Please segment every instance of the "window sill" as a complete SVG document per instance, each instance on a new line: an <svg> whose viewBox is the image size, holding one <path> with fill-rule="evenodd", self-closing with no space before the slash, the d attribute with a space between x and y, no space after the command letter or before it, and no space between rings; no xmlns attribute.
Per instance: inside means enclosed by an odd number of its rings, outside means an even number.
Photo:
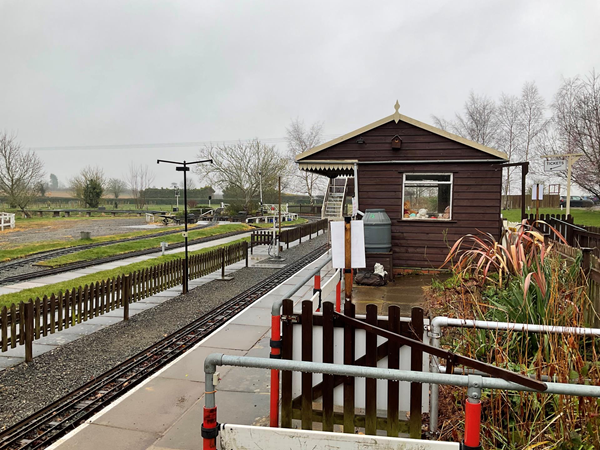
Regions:
<svg viewBox="0 0 600 450"><path fill-rule="evenodd" d="M448 219L399 219L401 220L397 220L397 222L402 223L413 223L411 222L420 223L457 223L457 221L456 220Z"/></svg>

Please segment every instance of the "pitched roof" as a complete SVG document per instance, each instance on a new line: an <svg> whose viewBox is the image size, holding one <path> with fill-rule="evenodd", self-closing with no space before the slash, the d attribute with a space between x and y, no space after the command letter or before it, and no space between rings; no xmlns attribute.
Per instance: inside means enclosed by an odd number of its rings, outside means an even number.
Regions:
<svg viewBox="0 0 600 450"><path fill-rule="evenodd" d="M297 155L295 159L297 161L326 149L340 143L369 131L393 120L397 123L400 121L404 122L446 138L491 155L505 160L509 159L507 154L503 152L483 145L419 121L404 115L400 114L396 108L396 112L390 115L370 124L320 145L306 151ZM400 107L397 102L395 107Z"/></svg>

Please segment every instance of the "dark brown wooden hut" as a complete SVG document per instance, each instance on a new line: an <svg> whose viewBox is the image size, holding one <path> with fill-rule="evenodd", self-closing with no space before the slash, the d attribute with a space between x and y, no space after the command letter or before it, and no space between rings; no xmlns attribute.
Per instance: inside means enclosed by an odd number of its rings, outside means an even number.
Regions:
<svg viewBox="0 0 600 450"><path fill-rule="evenodd" d="M396 102L396 113L298 155L296 159L301 169L324 175L337 182L330 182L329 191L340 185L353 186L360 211L384 207L392 222L392 257L394 269L407 268L439 268L446 256L451 245L460 237L478 230L489 233L498 239L501 228L501 199L502 165L509 159L505 153L495 150L400 114ZM323 210L324 217L328 209L327 203L330 196L326 194ZM349 181L340 183L339 177L354 177ZM342 216L338 209L333 215Z"/></svg>

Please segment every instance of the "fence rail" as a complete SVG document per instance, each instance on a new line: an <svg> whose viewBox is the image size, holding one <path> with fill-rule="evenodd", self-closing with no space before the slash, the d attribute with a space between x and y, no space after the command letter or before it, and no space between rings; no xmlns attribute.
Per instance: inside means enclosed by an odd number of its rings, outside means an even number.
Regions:
<svg viewBox="0 0 600 450"><path fill-rule="evenodd" d="M593 254L600 259L600 227L595 227L575 224L571 215L540 214L539 221L546 223L537 223L536 228L548 235L551 240L560 240L552 228L556 229L565 239L570 247L583 248L591 248ZM526 217L529 223L535 222L535 214L531 214Z"/></svg>
<svg viewBox="0 0 600 450"><path fill-rule="evenodd" d="M312 236L312 234L317 234L321 231L327 230L328 226L328 219L322 219L317 221L309 223L292 228L285 229L281 231L281 235L277 234L280 244L286 244L286 248L289 248L289 244L297 240L301 243L303 238ZM265 229L263 230L256 230L252 232L250 244L251 254L253 247L260 245L270 245L273 240L273 229Z"/></svg>
<svg viewBox="0 0 600 450"><path fill-rule="evenodd" d="M31 348L31 343L40 338L94 318L124 306L124 318L128 319L128 305L178 285L182 282L184 266L183 259L177 259L149 268L79 287L38 298L12 305L8 309L5 305L0 311L0 351L5 352L20 345L26 345L26 360ZM205 253L189 256L189 279L195 279L207 275L234 263L245 259L248 266L248 241L222 247Z"/></svg>
<svg viewBox="0 0 600 450"><path fill-rule="evenodd" d="M345 432L353 433L356 427L366 428L364 433L374 435L380 430L397 437L399 432L410 432L411 437L421 437L421 415L423 388L420 383L412 383L408 392L403 392L398 381L390 381L385 385L378 384L376 380L369 378L361 386L351 377L324 375L322 380L313 380L311 373L303 373L294 377L291 371L282 371L281 427L291 428L293 419L300 420L302 429L312 429L314 422L320 422L324 431L333 431L335 424L342 425ZM334 359L343 360L344 365L374 367L384 364L391 369L400 369L402 345L394 341L379 343L376 333L340 320L342 316L334 314L334 304L323 302L323 315L314 315L312 300L302 301L302 313L294 313L293 300L285 299L283 303L281 353L281 359L333 363ZM359 321L421 341L423 340L423 309L413 308L411 322L401 321L399 307L390 305L387 321L378 317L376 305L368 305L366 318ZM410 353L408 357L410 370L423 371L423 352L405 350ZM349 302L345 305L343 317L355 318L355 306ZM410 421L403 420L398 415L403 405L410 413ZM377 393L381 388L387 403L378 403ZM378 410L387 410L386 417L378 415ZM294 398L294 392L300 393ZM404 401L402 406L401 393Z"/></svg>
<svg viewBox="0 0 600 450"><path fill-rule="evenodd" d="M520 209L522 204L522 197L519 193L519 195L502 195L502 207L505 209ZM558 208L560 205L560 195L553 195L546 194L543 198L539 203L540 208ZM536 201L532 200L530 195L525 196L525 206L531 208L536 208Z"/></svg>

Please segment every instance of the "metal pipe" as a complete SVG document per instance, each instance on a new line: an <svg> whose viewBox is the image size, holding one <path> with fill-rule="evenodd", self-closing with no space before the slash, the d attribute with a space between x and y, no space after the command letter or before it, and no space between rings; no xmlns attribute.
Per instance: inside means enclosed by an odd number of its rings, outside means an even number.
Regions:
<svg viewBox="0 0 600 450"><path fill-rule="evenodd" d="M330 254L324 261L324 262L311 271L301 280L293 287L282 296L281 299L275 301L272 306L272 315L279 315L281 308L283 300L290 298L303 286L310 281L314 275L320 272L320 270L332 260L332 256Z"/></svg>
<svg viewBox="0 0 600 450"><path fill-rule="evenodd" d="M432 329L436 327L464 327L462 328L470 327L480 329L484 329L502 331L512 331L555 334L571 334L587 336L600 336L600 329L596 328L572 327L555 326L535 324L516 323L492 321L458 319L439 316L433 319L431 323Z"/></svg>
<svg viewBox="0 0 600 450"><path fill-rule="evenodd" d="M472 328L502 331L511 331L556 334L571 334L589 336L600 336L600 329L594 328L572 327L552 326L546 325L487 321L460 319L451 318L443 316L438 316L431 321L430 328L431 345L440 348L441 327L468 327ZM439 385L432 385L430 391L430 434L436 434L438 429L439 397ZM439 359L434 356L430 356L430 370L434 373L440 373L440 368Z"/></svg>
<svg viewBox="0 0 600 450"><path fill-rule="evenodd" d="M232 356L216 353L208 356L205 361L205 370L215 370L216 365L270 369L347 376L363 378L372 378L396 381L402 381L469 387L469 376L433 373L370 367L288 360L278 360L267 358L262 358L239 356ZM511 382L496 378L481 378L481 389L488 389L505 390L566 395L581 397L593 397L600 398L600 386L559 383L547 383L547 389L542 392Z"/></svg>

